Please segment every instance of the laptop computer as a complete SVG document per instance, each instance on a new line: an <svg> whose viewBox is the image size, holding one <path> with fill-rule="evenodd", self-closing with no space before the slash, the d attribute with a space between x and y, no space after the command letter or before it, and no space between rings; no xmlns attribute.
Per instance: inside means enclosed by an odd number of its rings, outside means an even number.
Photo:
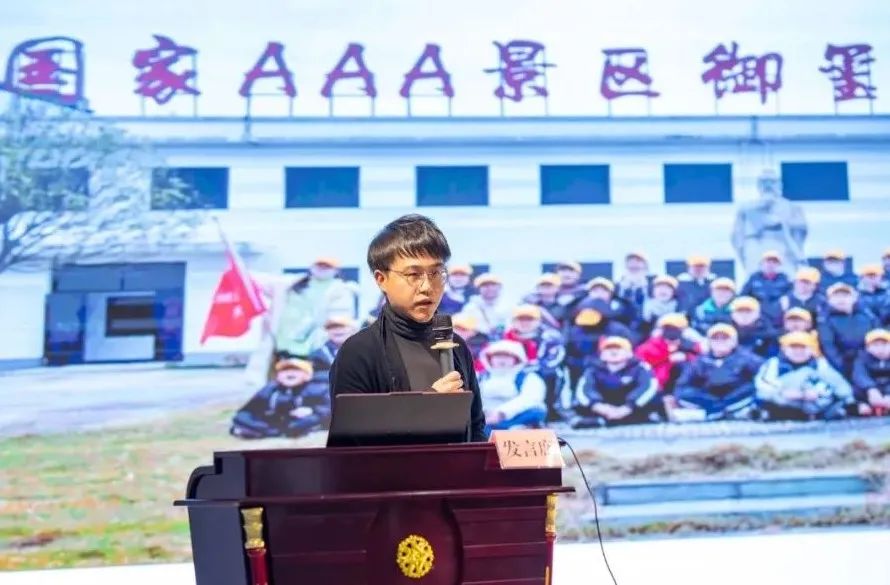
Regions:
<svg viewBox="0 0 890 585"><path fill-rule="evenodd" d="M457 443L467 441L473 393L466 391L449 393L429 392L401 392L370 394L341 394L334 396L333 412L327 446L401 445L408 444Z"/></svg>

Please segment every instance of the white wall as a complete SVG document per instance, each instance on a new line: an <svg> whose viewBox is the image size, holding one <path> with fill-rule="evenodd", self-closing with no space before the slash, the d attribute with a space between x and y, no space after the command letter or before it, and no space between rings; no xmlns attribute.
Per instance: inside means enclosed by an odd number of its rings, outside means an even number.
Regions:
<svg viewBox="0 0 890 585"><path fill-rule="evenodd" d="M434 217L448 235L456 261L487 263L505 280L507 296L517 298L528 290L542 263L565 259L614 262L618 273L624 254L631 249L646 250L657 273L666 260L682 259L694 251L720 258L734 258L729 238L737 204L756 198L756 177L764 168L785 161L848 161L851 202L803 203L811 229L805 250L813 257L831 247L842 247L860 263L876 261L890 239L890 120L881 117L873 124L860 124L858 118L772 119L761 122L760 133L770 135L768 145L744 140L752 125L751 119L653 119L648 126L637 121L594 121L460 120L453 124L424 121L316 121L303 128L295 121L265 124L264 131L289 136L298 128L312 140L290 144L267 140L254 144L208 138L220 135L231 121L138 122L136 128L165 132L154 137L168 164L186 166L228 166L231 170L229 209L215 212L232 242L247 243L256 254L246 259L251 270L278 273L286 267L307 266L319 255L332 255L361 270L362 308L367 311L379 297L365 266L366 244L385 223L404 213L416 210ZM49 281L48 274L0 274L0 322L10 334L0 337L0 359L37 358L42 354L43 304ZM360 209L284 209L284 166L360 166ZM489 165L490 207L415 208L415 165ZM226 262L220 253L187 260L184 353L222 353L252 349L259 333L258 326L242 339L211 339L203 346L198 343L213 291ZM732 162L735 201L730 204L663 205L662 165L667 162ZM610 164L612 205L540 207L539 164ZM218 245L217 229L210 223L196 234L196 240ZM667 134L697 135L699 139L671 141ZM346 140L348 132L363 136L363 143Z"/></svg>
<svg viewBox="0 0 890 585"><path fill-rule="evenodd" d="M45 295L50 291L50 277L48 272L41 271L24 273L11 271L0 274L0 340L0 361L13 360L36 360L43 356Z"/></svg>

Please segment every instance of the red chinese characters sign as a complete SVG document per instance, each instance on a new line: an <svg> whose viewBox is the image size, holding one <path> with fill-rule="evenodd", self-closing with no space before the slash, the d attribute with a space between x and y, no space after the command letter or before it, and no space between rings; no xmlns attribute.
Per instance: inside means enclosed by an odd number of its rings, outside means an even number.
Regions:
<svg viewBox="0 0 890 585"><path fill-rule="evenodd" d="M653 80L648 71L648 55L644 48L623 48L621 49L607 49L603 51L605 58L601 79L600 92L604 98L611 101L618 98L630 96L642 96L650 98L658 97L660 93L652 89Z"/></svg>
<svg viewBox="0 0 890 585"><path fill-rule="evenodd" d="M863 99L871 101L876 99L876 87L872 84L871 71L871 65L875 60L871 53L873 47L867 43L840 46L829 44L826 49L824 57L829 63L818 70L828 75L833 85L835 102Z"/></svg>
<svg viewBox="0 0 890 585"><path fill-rule="evenodd" d="M199 91L193 84L197 74L194 59L198 51L190 47L179 45L170 38L162 35L154 35L157 45L153 48L135 51L131 64L140 72L136 78L137 86L135 94L154 100L159 105L167 104L176 94L200 95ZM174 67L185 57L191 58L191 65L180 72L174 71Z"/></svg>
<svg viewBox="0 0 890 585"><path fill-rule="evenodd" d="M15 46L7 57L5 75L0 82L1 90L69 106L86 108L84 89L84 43L74 38L59 36L30 39ZM753 94L763 104L783 90L783 54L773 51L760 53L743 51L737 42L719 44L700 59L705 66L699 80L711 89L716 101L740 94ZM136 50L130 62L135 71L135 94L162 107L181 95L198 99L201 93L197 85L197 49L157 33L153 45ZM481 69L483 73L498 75L493 93L503 108L504 101L518 103L530 98L548 99L547 71L557 65L548 60L545 43L536 40L518 39L493 43L497 51L497 67ZM662 96L645 47L602 49L603 60L599 80L599 95L609 103L622 98L656 99ZM842 45L828 44L823 55L824 64L818 69L830 82L834 104L865 99L871 104L877 97L877 88L872 77L873 47L865 42ZM238 93L250 103L252 96L261 95L288 99L291 104L297 95L296 73L287 66L285 44L270 40L252 66L245 71ZM322 81L320 94L332 102L337 97L359 97L373 102L380 93L364 45L350 42ZM450 101L457 93L451 72L446 68L442 46L427 42L405 74L397 93L409 103L413 96L436 97Z"/></svg>
<svg viewBox="0 0 890 585"><path fill-rule="evenodd" d="M769 53L762 55L739 55L739 46L734 41L729 49L722 43L704 57L703 62L710 66L701 77L703 82L713 84L715 98L719 100L727 93L758 93L761 103L766 103L769 92L778 92L782 86L782 73L783 57L777 53Z"/></svg>
<svg viewBox="0 0 890 585"><path fill-rule="evenodd" d="M21 43L14 47L8 57L4 78L0 88L9 92L45 100L67 106L85 107L84 89L84 69L83 44L78 40L68 37L56 36L32 39Z"/></svg>
<svg viewBox="0 0 890 585"><path fill-rule="evenodd" d="M498 73L500 77L500 83L493 94L500 99L506 99L516 102L521 102L525 97L534 96L546 98L549 94L546 85L545 69L555 65L546 62L544 44L535 41L521 40L515 40L504 44L497 42L493 43L497 46L500 63L498 67L484 70L488 73Z"/></svg>

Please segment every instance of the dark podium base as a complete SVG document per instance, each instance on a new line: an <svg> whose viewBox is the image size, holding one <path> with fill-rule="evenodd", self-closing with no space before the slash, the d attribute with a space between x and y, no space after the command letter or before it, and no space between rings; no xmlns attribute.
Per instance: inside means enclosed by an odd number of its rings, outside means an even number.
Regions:
<svg viewBox="0 0 890 585"><path fill-rule="evenodd" d="M196 469L189 482L188 499L176 503L189 508L197 585L266 585L256 578L256 563L262 562L272 585L375 585L408 584L545 585L551 572L554 493L571 490L561 486L561 469L500 470L493 444L462 444L458 445L227 452L215 454L214 466ZM258 520L245 521L245 508Z"/></svg>

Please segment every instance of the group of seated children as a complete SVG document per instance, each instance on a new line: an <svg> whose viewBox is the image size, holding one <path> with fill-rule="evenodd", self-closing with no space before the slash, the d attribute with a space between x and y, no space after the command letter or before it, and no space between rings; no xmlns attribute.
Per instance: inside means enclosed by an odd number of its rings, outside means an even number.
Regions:
<svg viewBox="0 0 890 585"><path fill-rule="evenodd" d="M708 258L691 256L685 272L677 277L649 275L644 254L628 254L625 274L616 283L600 276L582 285L580 264L569 262L558 265L555 273L541 275L533 292L512 310L503 304L501 279L485 273L473 281L475 295L467 291L471 267L455 267L464 291L447 290L455 328L474 352L488 421L493 428L566 422L577 428L662 421L681 422L725 419L782 420L829 420L849 416L882 416L890 414L890 297L885 269L890 267L890 249L883 256L882 263L863 267L858 278L847 271L844 254L837 250L827 253L821 270L809 266L798 269L790 280L781 269L781 256L769 251L762 256L761 270L751 275L743 286L710 273ZM514 381L511 394L508 390L510 375ZM493 355L501 368L492 367Z"/></svg>
<svg viewBox="0 0 890 585"><path fill-rule="evenodd" d="M582 283L582 267L573 261L558 264L554 273L541 274L533 289L516 307L506 303L501 279L489 273L474 277L470 265L451 265L440 312L453 314L454 332L465 340L474 356L488 427L494 429L561 423L583 428L635 423L707 421L723 419L776 420L829 420L849 416L890 416L890 251L885 251L881 264L863 266L858 277L848 272L842 251L826 253L821 268L803 267L786 276L778 253L766 252L760 268L740 287L731 279L711 274L709 259L698 254L687 259L687 271L677 276L652 276L644 253L627 254L624 273L616 282L600 276ZM272 380L236 413L230 432L239 437L296 436L327 427L331 411L327 373L339 346L358 328L353 320L333 317L324 325L328 340L311 357L281 355Z"/></svg>

